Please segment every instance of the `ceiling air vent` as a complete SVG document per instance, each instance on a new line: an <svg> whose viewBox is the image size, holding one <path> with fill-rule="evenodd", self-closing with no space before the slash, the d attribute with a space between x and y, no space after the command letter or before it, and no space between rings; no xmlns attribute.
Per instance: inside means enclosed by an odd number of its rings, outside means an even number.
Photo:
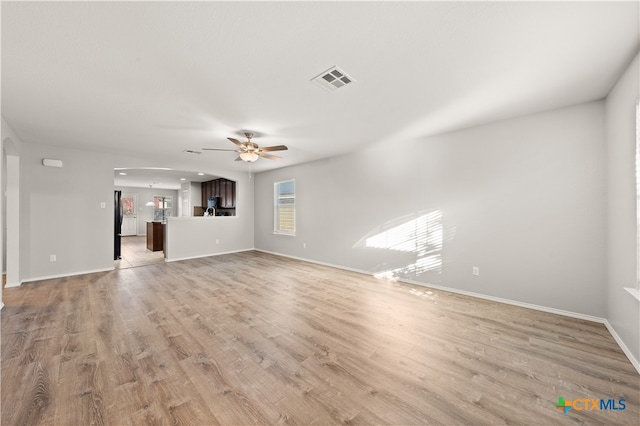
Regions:
<svg viewBox="0 0 640 426"><path fill-rule="evenodd" d="M333 92L355 81L354 79L336 66L334 66L315 77L310 81L318 86L330 92Z"/></svg>

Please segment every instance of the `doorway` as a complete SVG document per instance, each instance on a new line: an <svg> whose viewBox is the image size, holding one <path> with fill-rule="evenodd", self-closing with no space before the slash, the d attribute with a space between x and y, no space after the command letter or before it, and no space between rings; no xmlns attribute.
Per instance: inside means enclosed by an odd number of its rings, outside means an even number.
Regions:
<svg viewBox="0 0 640 426"><path fill-rule="evenodd" d="M136 194L123 194L121 199L123 211L123 215L121 235L124 237L127 236L134 236L138 235L137 213L138 195Z"/></svg>
<svg viewBox="0 0 640 426"><path fill-rule="evenodd" d="M139 197L137 193L124 193L120 190L115 190L115 239L114 241L116 254L115 259L115 269L122 269L150 265L164 262L164 253L148 250L146 242L147 238L145 234L138 235L138 218L141 212L138 206L138 199Z"/></svg>

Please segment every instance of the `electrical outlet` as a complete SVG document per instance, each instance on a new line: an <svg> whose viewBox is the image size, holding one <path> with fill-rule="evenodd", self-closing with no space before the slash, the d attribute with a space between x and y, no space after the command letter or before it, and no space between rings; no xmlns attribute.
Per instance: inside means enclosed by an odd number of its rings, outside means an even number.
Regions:
<svg viewBox="0 0 640 426"><path fill-rule="evenodd" d="M474 266L472 269L472 274L475 276L479 276L480 273L479 268L480 267Z"/></svg>
<svg viewBox="0 0 640 426"><path fill-rule="evenodd" d="M306 249L306 243L307 242L303 243L303 249Z"/></svg>
<svg viewBox="0 0 640 426"><path fill-rule="evenodd" d="M219 244L220 242L220 240L218 239L216 239L216 244Z"/></svg>
<svg viewBox="0 0 640 426"><path fill-rule="evenodd" d="M57 259L55 254L51 254L53 255L50 255L50 262L55 262Z"/></svg>
<svg viewBox="0 0 640 426"><path fill-rule="evenodd" d="M107 208L106 207L106 203L105 202L101 202L100 204L100 208L103 209Z"/></svg>

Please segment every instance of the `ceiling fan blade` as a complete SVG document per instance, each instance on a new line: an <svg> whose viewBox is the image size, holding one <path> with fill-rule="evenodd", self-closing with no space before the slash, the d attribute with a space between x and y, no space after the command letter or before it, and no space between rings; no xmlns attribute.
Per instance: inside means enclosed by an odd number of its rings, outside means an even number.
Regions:
<svg viewBox="0 0 640 426"><path fill-rule="evenodd" d="M284 145L277 145L279 146L262 147L261 146L260 151L268 152L269 151L279 151L288 150L288 147Z"/></svg>
<svg viewBox="0 0 640 426"><path fill-rule="evenodd" d="M223 151L238 152L238 150L228 149L224 149L206 148L201 148L204 150L219 151Z"/></svg>
<svg viewBox="0 0 640 426"><path fill-rule="evenodd" d="M273 160L280 160L281 158L281 157L269 154L262 152L257 152L257 154L261 157Z"/></svg>
<svg viewBox="0 0 640 426"><path fill-rule="evenodd" d="M241 157L239 156L233 161L243 161Z"/></svg>
<svg viewBox="0 0 640 426"><path fill-rule="evenodd" d="M234 138L228 137L227 139L231 141L233 143L239 146L243 146L244 144L245 143L241 142Z"/></svg>

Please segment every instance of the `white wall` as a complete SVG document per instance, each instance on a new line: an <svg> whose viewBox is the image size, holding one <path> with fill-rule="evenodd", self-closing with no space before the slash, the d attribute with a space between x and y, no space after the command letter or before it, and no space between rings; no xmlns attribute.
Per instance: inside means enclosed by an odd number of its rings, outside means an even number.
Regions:
<svg viewBox="0 0 640 426"><path fill-rule="evenodd" d="M179 192L181 196L181 203L180 203L178 216L192 216L191 199L191 192L190 188L191 184L190 182L182 182Z"/></svg>
<svg viewBox="0 0 640 426"><path fill-rule="evenodd" d="M37 144L22 143L20 189L22 195L20 231L20 269L22 282L51 277L113 269L113 167L108 159L97 161L95 153ZM60 159L64 165L60 168L42 166L42 158ZM48 257L54 253L58 261L50 262Z"/></svg>
<svg viewBox="0 0 640 426"><path fill-rule="evenodd" d="M5 209L7 226L5 236L7 249L6 264L6 287L12 287L20 284L20 251L21 246L20 239L20 223L22 222L21 209L21 194L19 182L20 180L20 155L11 155L7 153L5 157L6 172L6 202L7 208ZM5 148L9 145L14 143L12 139L5 140Z"/></svg>
<svg viewBox="0 0 640 426"><path fill-rule="evenodd" d="M607 237L608 254L607 301L608 321L636 360L640 360L640 302L625 291L623 287L635 287L637 278L636 229L636 189L635 160L636 138L636 105L640 98L640 91L638 79L640 74L639 59L637 55L611 91L606 100L607 146Z"/></svg>
<svg viewBox="0 0 640 426"><path fill-rule="evenodd" d="M182 195L182 209L179 216L186 217L190 217L194 216L194 206L201 206L202 202L201 198L202 192L201 188L202 184L201 182L185 182L181 184L180 191Z"/></svg>
<svg viewBox="0 0 640 426"><path fill-rule="evenodd" d="M194 211L193 207L197 206L204 207L201 206L202 202L202 182L190 182L190 207L189 216L193 216Z"/></svg>
<svg viewBox="0 0 640 426"><path fill-rule="evenodd" d="M400 278L592 316L605 317L606 309L604 286L605 268L604 107L603 102L594 102L414 141L400 141L372 147L359 153L258 174L255 179L256 208L255 235L256 248L374 273L389 272ZM292 237L273 235L273 182L296 178L297 235ZM414 251L380 247L383 237L395 238L391 233L402 229L402 224L414 226L413 232L431 228L431 234L422 237L437 239L440 230L442 247L427 243L418 236L407 234L405 239L414 245ZM480 267L480 276L472 276L472 266ZM433 269L417 272L419 267L429 267Z"/></svg>
<svg viewBox="0 0 640 426"><path fill-rule="evenodd" d="M5 238L7 225L6 218L6 157L4 147L5 136L3 131L0 135L0 184L1 182L0 189L1 192L0 197L0 240L2 243L0 246L0 260L2 263L2 275L6 274L6 263L7 259L6 255L7 251L7 243ZM3 294L2 296L3 290L0 290L0 310L5 306L2 300ZM4 127L4 118L2 121L2 127Z"/></svg>
<svg viewBox="0 0 640 426"><path fill-rule="evenodd" d="M6 275L6 260L7 248L6 233L7 229L6 212L7 171L6 173L7 157L4 147L5 143L5 136L3 133L0 137L0 152L1 156L0 167L0 180L1 184L0 189L1 193L0 200L0 214L2 227L0 230L2 245L0 248L2 255L0 258L2 262L2 273ZM4 119L3 124L4 126Z"/></svg>
<svg viewBox="0 0 640 426"><path fill-rule="evenodd" d="M3 271L6 275L6 287L12 287L20 284L20 226L21 218L20 205L21 193L19 185L20 177L20 141L3 117L1 126L2 152L2 182L3 200L2 204L3 240Z"/></svg>
<svg viewBox="0 0 640 426"><path fill-rule="evenodd" d="M241 251L253 249L253 232L244 228L244 222L237 216L218 216L216 217L175 217L168 220L166 226L165 245L165 258L170 261L209 256L217 254Z"/></svg>

